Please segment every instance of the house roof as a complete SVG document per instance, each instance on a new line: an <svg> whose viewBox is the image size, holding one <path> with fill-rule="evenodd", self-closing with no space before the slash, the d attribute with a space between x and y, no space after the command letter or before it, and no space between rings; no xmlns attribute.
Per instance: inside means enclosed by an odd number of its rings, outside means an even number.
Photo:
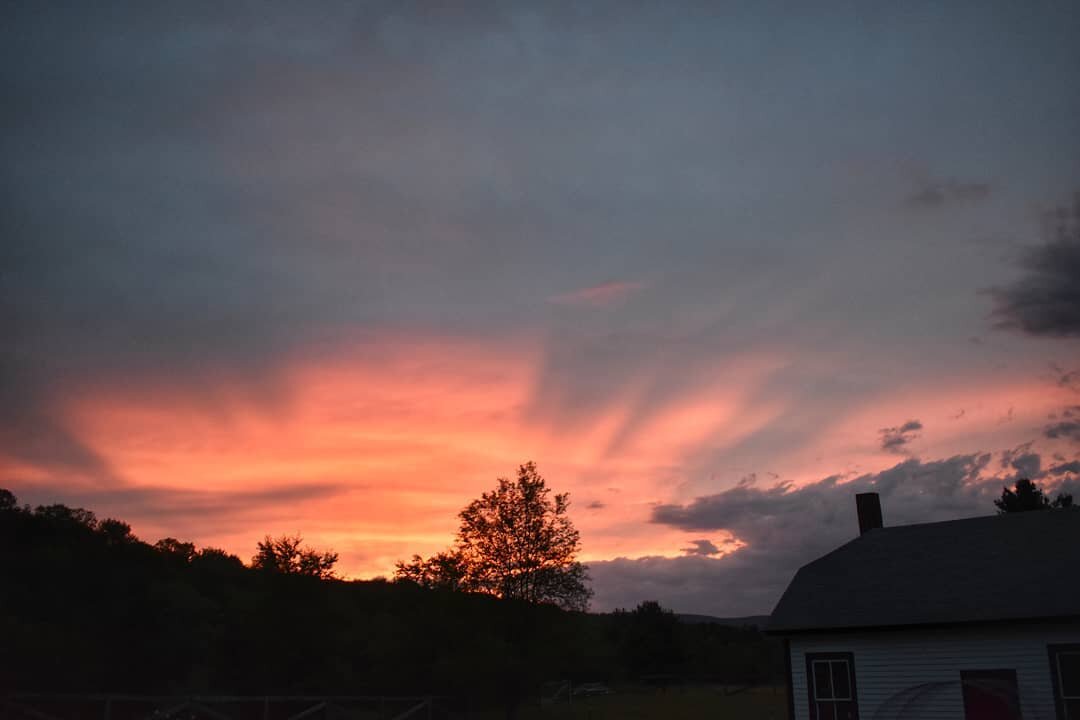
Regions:
<svg viewBox="0 0 1080 720"><path fill-rule="evenodd" d="M1059 510L1022 513L874 529L799 569L771 615L768 631L777 633L818 630L1080 617L1080 511Z"/></svg>

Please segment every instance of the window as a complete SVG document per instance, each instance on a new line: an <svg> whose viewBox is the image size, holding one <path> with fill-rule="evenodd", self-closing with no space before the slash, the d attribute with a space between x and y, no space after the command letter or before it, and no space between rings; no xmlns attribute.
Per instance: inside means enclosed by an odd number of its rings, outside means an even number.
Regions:
<svg viewBox="0 0 1080 720"><path fill-rule="evenodd" d="M966 720L1020 720L1021 717L1016 673L1014 669L995 669L991 670L973 670L961 671L961 682L964 711Z"/></svg>
<svg viewBox="0 0 1080 720"><path fill-rule="evenodd" d="M1070 644L1066 645L1049 645L1050 669L1058 720L1080 720L1080 644Z"/></svg>
<svg viewBox="0 0 1080 720"><path fill-rule="evenodd" d="M808 653L806 656L808 689L811 720L858 720L858 714L853 653Z"/></svg>

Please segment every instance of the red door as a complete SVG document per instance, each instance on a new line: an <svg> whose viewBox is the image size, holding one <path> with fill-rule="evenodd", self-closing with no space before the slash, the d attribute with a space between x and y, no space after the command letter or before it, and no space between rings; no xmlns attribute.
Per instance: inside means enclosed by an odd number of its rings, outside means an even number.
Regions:
<svg viewBox="0 0 1080 720"><path fill-rule="evenodd" d="M965 720L1020 720L1019 696L1015 669L994 670L962 671L961 678L964 706Z"/></svg>

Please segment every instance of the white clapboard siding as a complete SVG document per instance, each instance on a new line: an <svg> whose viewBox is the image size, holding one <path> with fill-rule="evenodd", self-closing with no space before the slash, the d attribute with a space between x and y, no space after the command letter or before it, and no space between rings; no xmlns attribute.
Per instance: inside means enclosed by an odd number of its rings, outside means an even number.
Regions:
<svg viewBox="0 0 1080 720"><path fill-rule="evenodd" d="M855 679L860 720L881 720L897 718L917 718L921 720L964 720L960 680L961 670L1015 669L1017 676L1022 712L1024 720L1056 720L1047 645L1061 643L1080 643L1080 624L1060 625L1000 625L996 626L926 630L905 630L793 636L790 641L792 680L795 716L799 720L809 720L806 668L806 654L817 652L850 652L854 654Z"/></svg>

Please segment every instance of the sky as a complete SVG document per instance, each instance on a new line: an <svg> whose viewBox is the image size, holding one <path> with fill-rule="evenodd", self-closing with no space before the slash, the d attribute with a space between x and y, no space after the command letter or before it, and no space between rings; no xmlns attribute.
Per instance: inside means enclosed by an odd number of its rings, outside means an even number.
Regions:
<svg viewBox="0 0 1080 720"><path fill-rule="evenodd" d="M293 533L340 554L338 570L352 579L392 575L395 561L449 546L463 505L532 459L555 491L568 492L600 612L654 599L678 611L727 616L769 613L796 568L857 535L854 493L879 491L887 525L990 514L1004 484L1028 476L1050 491L1080 491L1080 92L1080 11L1075 3L821 3L812 10L773 2L472 2L332 2L105 2L8 3L0 35L0 484L31 505L62 502L128 521L143 540L172 536L250 557L262 536Z"/></svg>

